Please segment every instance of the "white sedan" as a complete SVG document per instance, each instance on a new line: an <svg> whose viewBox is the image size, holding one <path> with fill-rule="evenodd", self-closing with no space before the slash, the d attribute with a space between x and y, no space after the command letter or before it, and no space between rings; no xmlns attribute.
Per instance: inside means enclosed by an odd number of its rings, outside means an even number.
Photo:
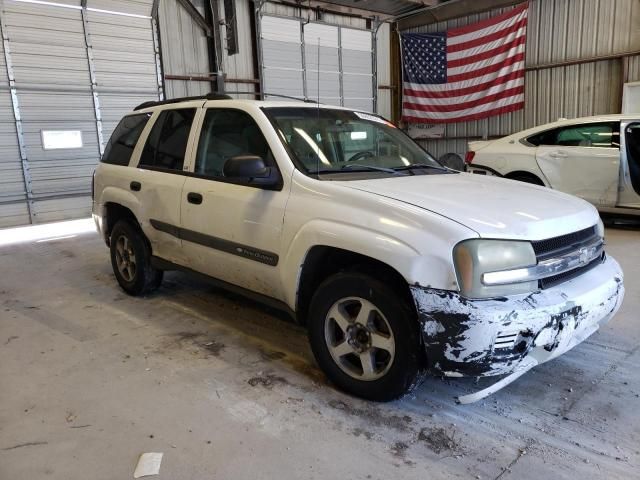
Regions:
<svg viewBox="0 0 640 480"><path fill-rule="evenodd" d="M496 140L471 142L465 160L467 171L475 174L494 175L545 186L578 196L592 203L602 212L640 215L640 114L634 115L614 115L586 117L569 120L561 120L516 133Z"/></svg>

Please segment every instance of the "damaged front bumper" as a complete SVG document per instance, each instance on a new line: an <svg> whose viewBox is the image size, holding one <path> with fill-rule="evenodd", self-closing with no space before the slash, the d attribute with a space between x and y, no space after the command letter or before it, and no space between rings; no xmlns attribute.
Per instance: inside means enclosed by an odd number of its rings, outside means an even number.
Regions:
<svg viewBox="0 0 640 480"><path fill-rule="evenodd" d="M467 299L454 292L415 286L411 288L422 327L422 334L430 370L448 376L483 376L512 374L515 378L536 365L550 360L569 350L586 339L617 312L624 296L623 273L618 263L608 256L602 264L573 279L556 286L529 294L496 299L478 300Z"/></svg>

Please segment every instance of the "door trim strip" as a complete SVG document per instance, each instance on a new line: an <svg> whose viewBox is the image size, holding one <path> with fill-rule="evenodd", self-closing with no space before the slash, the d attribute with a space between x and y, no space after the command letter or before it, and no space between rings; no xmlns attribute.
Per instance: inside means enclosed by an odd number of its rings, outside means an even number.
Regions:
<svg viewBox="0 0 640 480"><path fill-rule="evenodd" d="M234 242L176 226L154 219L150 219L150 223L155 229L169 234L177 238L238 256L271 266L277 266L280 257L274 253Z"/></svg>

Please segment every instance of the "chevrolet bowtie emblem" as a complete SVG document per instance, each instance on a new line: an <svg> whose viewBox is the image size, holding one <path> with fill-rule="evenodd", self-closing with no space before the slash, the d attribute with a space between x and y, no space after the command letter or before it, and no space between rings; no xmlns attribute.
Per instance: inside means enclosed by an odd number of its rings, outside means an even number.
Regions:
<svg viewBox="0 0 640 480"><path fill-rule="evenodd" d="M589 251L588 249L583 247L579 251L579 261L580 265L584 265L588 263L589 259Z"/></svg>

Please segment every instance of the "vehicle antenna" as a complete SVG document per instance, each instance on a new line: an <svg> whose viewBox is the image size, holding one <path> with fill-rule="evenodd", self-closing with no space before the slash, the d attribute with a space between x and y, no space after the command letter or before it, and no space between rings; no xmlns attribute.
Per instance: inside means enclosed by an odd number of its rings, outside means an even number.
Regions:
<svg viewBox="0 0 640 480"><path fill-rule="evenodd" d="M317 68L317 128L320 133L320 55L321 51L320 46L320 37L318 37ZM318 180L320 176L319 171L320 167L319 164L320 146L318 142L321 141L316 137L316 144L317 148L316 157L316 173Z"/></svg>

